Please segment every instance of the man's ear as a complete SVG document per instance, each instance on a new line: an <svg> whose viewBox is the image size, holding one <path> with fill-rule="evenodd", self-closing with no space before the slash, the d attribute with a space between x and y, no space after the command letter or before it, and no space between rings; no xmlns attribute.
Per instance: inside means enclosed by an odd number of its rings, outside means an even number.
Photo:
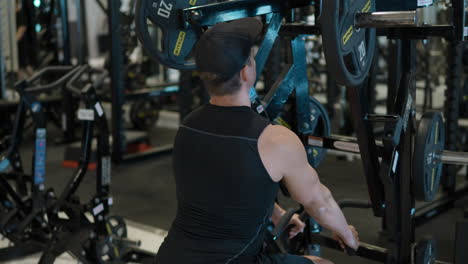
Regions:
<svg viewBox="0 0 468 264"><path fill-rule="evenodd" d="M240 73L240 77L243 82L249 81L248 80L247 65L246 65L241 69Z"/></svg>

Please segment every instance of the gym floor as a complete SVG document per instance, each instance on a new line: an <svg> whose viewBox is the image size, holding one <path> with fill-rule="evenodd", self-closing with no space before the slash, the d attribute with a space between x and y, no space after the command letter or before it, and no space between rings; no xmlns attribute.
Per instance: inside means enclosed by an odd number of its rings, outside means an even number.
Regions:
<svg viewBox="0 0 468 264"><path fill-rule="evenodd" d="M175 185L173 177L171 155L165 155L112 167L111 191L114 198L112 213L125 217L129 222L129 236L144 240L143 244L145 248L153 251L157 250L176 213ZM367 188L363 174L360 160L328 155L324 163L317 169L323 183L329 187L337 200L345 198L358 199L368 199ZM455 225L456 220L462 218L462 211L454 209L447 213L422 226L416 230L418 238L427 235L431 235L437 239L438 259L445 261L452 261L453 256ZM381 220L373 216L371 210L355 209L345 209L344 212L349 222L357 228L362 242L385 246L379 238ZM49 146L47 150L47 181L46 186L50 186L59 191L73 173L73 169L61 167L65 149L64 145L57 145L49 141ZM163 144L172 142L176 132L176 128L173 124L178 122L176 115L163 115L163 119L151 133L153 144ZM323 257L331 259L336 263L377 263L357 258L351 258L339 252L324 249ZM94 193L95 172L90 170L79 190L80 199L87 200ZM32 142L25 140L22 151L25 168L30 169ZM49 139L60 136L55 128L50 127ZM290 204L284 199L279 200L285 204ZM68 263L64 257L63 263Z"/></svg>

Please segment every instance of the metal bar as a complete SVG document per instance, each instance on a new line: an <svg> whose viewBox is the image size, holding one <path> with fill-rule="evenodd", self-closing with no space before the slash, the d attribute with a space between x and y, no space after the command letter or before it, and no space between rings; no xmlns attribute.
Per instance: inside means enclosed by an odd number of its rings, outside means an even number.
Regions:
<svg viewBox="0 0 468 264"><path fill-rule="evenodd" d="M308 136L307 144L310 146L319 147L350 153L360 154L360 150L357 138L340 136L332 135L333 136L322 137ZM378 150L379 157L381 157L383 150L383 143L380 141L376 141L376 145Z"/></svg>
<svg viewBox="0 0 468 264"><path fill-rule="evenodd" d="M395 12L384 12L362 13L357 13L355 19L355 26L359 28L393 28L414 26L418 26L420 25L417 11L399 11Z"/></svg>
<svg viewBox="0 0 468 264"><path fill-rule="evenodd" d="M460 114L459 103L460 105L460 95L462 80L461 81L463 70L463 43L460 41L451 41L447 47L447 63L448 67L446 69L446 84L444 108L445 126L445 148L450 151L454 151L458 150L459 134L458 121ZM451 166L444 166L442 173L441 181L445 191L451 192L455 191L457 167Z"/></svg>
<svg viewBox="0 0 468 264"><path fill-rule="evenodd" d="M402 73L401 68L402 58L401 53L402 51L401 40L389 40L388 45L388 56L387 54L388 66L387 93L388 94L386 102L387 113L390 113L394 106L397 91L401 78Z"/></svg>
<svg viewBox="0 0 468 264"><path fill-rule="evenodd" d="M9 53L8 68L7 66L8 71L15 72L19 70L18 47L16 39L16 30L17 26L16 21L16 14L15 9L16 11L15 2L13 1L5 1L7 4L7 12L1 15L7 17L8 39L8 43L9 47L7 48Z"/></svg>
<svg viewBox="0 0 468 264"><path fill-rule="evenodd" d="M112 135L113 139L112 148L112 157L115 162L121 162L123 158L125 142L123 122L123 114L122 107L125 101L124 94L123 61L123 52L120 28L120 9L121 0L108 0L108 20L110 39L110 45L111 49L110 54L110 71L112 98Z"/></svg>
<svg viewBox="0 0 468 264"><path fill-rule="evenodd" d="M2 34L3 34L2 28L4 27L0 26L0 99L4 99L6 95L5 75L5 66L3 52L3 38ZM2 13L2 4L0 4L0 16Z"/></svg>
<svg viewBox="0 0 468 264"><path fill-rule="evenodd" d="M60 0L60 12L62 28L62 32L63 54L63 64L67 65L71 64L70 37L69 27L68 20L68 7L67 0Z"/></svg>
<svg viewBox="0 0 468 264"><path fill-rule="evenodd" d="M440 161L445 164L460 165L468 165L468 152L459 152L444 150L440 155Z"/></svg>
<svg viewBox="0 0 468 264"><path fill-rule="evenodd" d="M263 41L257 53L256 58L256 72L258 73L263 72L265 65L270 54L273 46L278 36L278 32L282 25L283 15L279 13L273 14L269 24ZM257 81L260 76L260 74L257 75ZM255 91L255 89L252 90Z"/></svg>
<svg viewBox="0 0 468 264"><path fill-rule="evenodd" d="M163 88L149 89L140 89L137 91L125 94L125 100L128 100L127 101L140 99L144 97L153 97L166 96L174 94L178 92L179 92L179 86L176 84L171 85L167 84L161 87L165 87Z"/></svg>
<svg viewBox="0 0 468 264"><path fill-rule="evenodd" d="M79 66L80 65L84 65L88 50L87 43L87 35L86 16L85 1L77 0L75 0L75 4L77 13L77 31L78 39L78 53L77 57Z"/></svg>
<svg viewBox="0 0 468 264"><path fill-rule="evenodd" d="M451 1L452 5L452 11L454 30L454 40L461 41L466 40L466 36L465 29L467 25L466 16L466 5L467 5L465 0L453 0Z"/></svg>
<svg viewBox="0 0 468 264"><path fill-rule="evenodd" d="M397 170L398 180L394 182L395 186L397 190L396 195L398 195L394 202L399 203L397 211L398 219L394 224L400 225L395 235L396 239L396 244L400 247L396 263L407 263L411 258L412 244L415 238L414 229L412 221L412 211L415 205L415 201L412 194L411 183L411 177L406 176L412 174L412 158L413 132L414 116L409 114L407 120L405 117L409 110L411 113L414 108L416 99L410 101L408 98L401 105L400 111L404 121L403 127L407 126L404 130L401 136L401 142L398 148L401 156ZM415 98L416 94L416 54L415 42L411 40L402 40L402 54L403 58L402 63L402 71L410 76L408 82L400 87L402 93L406 95L401 98L408 97ZM411 101L411 109L407 108ZM396 106L400 105L397 98Z"/></svg>
<svg viewBox="0 0 468 264"><path fill-rule="evenodd" d="M355 254L358 256L367 259L372 260L383 263L386 262L388 254L388 249L380 247L369 244L363 243L361 242L359 247ZM311 242L314 244L318 244L327 248L330 248L335 250L342 251L341 245L335 240L329 237L322 235L311 235Z"/></svg>
<svg viewBox="0 0 468 264"><path fill-rule="evenodd" d="M97 0L95 1L103 13L108 14L108 10L107 9L101 1L102 0Z"/></svg>
<svg viewBox="0 0 468 264"><path fill-rule="evenodd" d="M302 7L310 5L312 1L303 0L289 1L275 1L253 0L237 0L233 1L228 1L198 6L187 8L182 10L183 17L186 22L185 26L190 28L190 24L195 24L198 26L210 26L222 22L229 21L246 17L253 17L272 13L281 12L279 11L298 7Z"/></svg>
<svg viewBox="0 0 468 264"><path fill-rule="evenodd" d="M364 118L364 116L367 112L366 98L362 98L362 91L361 87L349 87L345 90L347 91L347 96L350 106L354 128L355 128L360 150L362 150L361 155L362 161L370 198L372 202L374 215L378 216L382 216L383 212L382 207L384 203L384 188L381 179L377 176L379 171L380 166L377 153L377 148L371 126Z"/></svg>
<svg viewBox="0 0 468 264"><path fill-rule="evenodd" d="M199 6L183 9L183 16L185 20L192 24L196 24L202 26L210 26L222 22L238 19L240 18L257 16L272 13L279 12L280 8L279 3L269 2L271 1L255 0L254 1L248 0L238 0L236 1L230 1ZM189 27L190 23L185 25Z"/></svg>

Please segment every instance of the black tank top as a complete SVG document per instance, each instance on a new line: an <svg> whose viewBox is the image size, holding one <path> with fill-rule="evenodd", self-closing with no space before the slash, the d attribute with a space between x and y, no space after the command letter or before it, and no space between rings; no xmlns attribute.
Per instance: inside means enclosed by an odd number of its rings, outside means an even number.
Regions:
<svg viewBox="0 0 468 264"><path fill-rule="evenodd" d="M160 248L156 260L157 264L234 263L255 263L257 257L260 253L265 236L267 223L271 215L278 190L278 184L271 179L260 158L257 146L258 139L265 128L269 125L269 121L260 116L247 107L221 107L209 104L202 107L190 114L181 125L175 140L173 159L178 203L177 214L168 234Z"/></svg>

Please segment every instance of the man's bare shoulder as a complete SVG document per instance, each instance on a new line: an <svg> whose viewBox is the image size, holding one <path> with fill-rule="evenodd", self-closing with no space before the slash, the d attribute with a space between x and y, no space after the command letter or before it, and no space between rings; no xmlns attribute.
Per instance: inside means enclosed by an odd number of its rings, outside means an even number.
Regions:
<svg viewBox="0 0 468 264"><path fill-rule="evenodd" d="M276 125L270 125L264 130L259 139L261 143L267 144L273 149L279 148L283 149L292 148L296 148L299 146L303 146L300 140L296 134L292 131L284 126Z"/></svg>

